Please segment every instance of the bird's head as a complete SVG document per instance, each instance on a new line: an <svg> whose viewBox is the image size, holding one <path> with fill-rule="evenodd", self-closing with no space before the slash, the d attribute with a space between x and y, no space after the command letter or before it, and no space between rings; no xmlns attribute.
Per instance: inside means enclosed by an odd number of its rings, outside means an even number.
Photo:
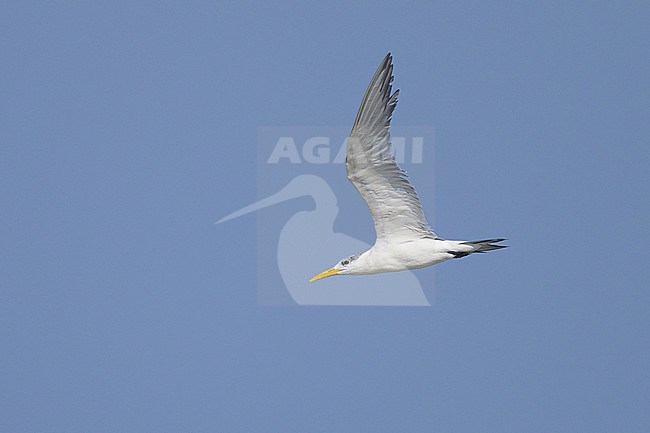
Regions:
<svg viewBox="0 0 650 433"><path fill-rule="evenodd" d="M324 278L335 275L342 275L354 273L356 269L358 264L357 260L360 256L359 254L355 254L342 259L335 265L331 269L326 270L310 279L310 283L311 282Z"/></svg>

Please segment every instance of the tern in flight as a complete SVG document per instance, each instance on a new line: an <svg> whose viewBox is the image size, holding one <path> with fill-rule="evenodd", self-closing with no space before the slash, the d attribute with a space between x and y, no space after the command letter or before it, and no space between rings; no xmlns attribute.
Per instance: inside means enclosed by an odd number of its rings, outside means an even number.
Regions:
<svg viewBox="0 0 650 433"><path fill-rule="evenodd" d="M501 238L476 241L465 241L443 240L436 235L426 221L419 199L405 172L398 166L392 154L389 128L392 115L397 103L398 90L392 93L393 70L392 57L389 52L376 71L364 95L347 144L346 162L347 176L367 204L373 218L376 234L376 241L373 247L363 253L351 255L341 260L331 268L313 277L310 282L336 275L365 275L427 267L454 258L461 258L474 253L481 253L507 247L495 244L506 239Z"/></svg>

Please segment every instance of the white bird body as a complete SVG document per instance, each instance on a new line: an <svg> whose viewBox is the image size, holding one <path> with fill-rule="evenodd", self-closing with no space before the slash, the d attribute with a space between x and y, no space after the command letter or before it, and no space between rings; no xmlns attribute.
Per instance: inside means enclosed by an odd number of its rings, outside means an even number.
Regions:
<svg viewBox="0 0 650 433"><path fill-rule="evenodd" d="M423 238L391 243L387 242L377 243L370 249L359 256L338 273L343 274L364 275L388 272L392 272L422 268L437 264L456 257L465 253L469 254L476 251L476 247L467 242L427 238Z"/></svg>
<svg viewBox="0 0 650 433"><path fill-rule="evenodd" d="M393 70L392 57L389 53L382 62L373 77L364 95L347 144L346 162L347 176L367 204L374 222L377 239L373 247L364 253L344 258L333 267L313 277L311 281L335 275L360 275L399 271L426 267L454 258L461 258L475 252L484 252L506 247L493 244L505 239L491 239L480 241L453 241L440 239L433 231L427 222L418 197L405 172L399 168L392 154L389 129L391 117L397 102L398 90L392 93Z"/></svg>

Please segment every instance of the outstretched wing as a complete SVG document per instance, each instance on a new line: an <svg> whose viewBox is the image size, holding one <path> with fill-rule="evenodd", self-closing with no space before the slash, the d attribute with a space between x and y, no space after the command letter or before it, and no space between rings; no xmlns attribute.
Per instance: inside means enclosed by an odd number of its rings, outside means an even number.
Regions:
<svg viewBox="0 0 650 433"><path fill-rule="evenodd" d="M391 94L393 77L392 55L388 53L373 76L361 103L347 146L346 168L349 179L362 196L371 212L375 227L378 242L392 242L424 237L436 237L426 220L418 197L405 172L400 169L391 153L391 147L389 127L392 114L397 102L398 90Z"/></svg>

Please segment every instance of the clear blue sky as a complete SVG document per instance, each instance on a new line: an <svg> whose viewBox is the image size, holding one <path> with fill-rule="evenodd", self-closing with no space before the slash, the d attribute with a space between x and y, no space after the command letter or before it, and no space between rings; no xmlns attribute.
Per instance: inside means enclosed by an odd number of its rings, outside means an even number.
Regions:
<svg viewBox="0 0 650 433"><path fill-rule="evenodd" d="M650 268L648 264L650 163L649 8L646 2L521 2L409 3L372 1L335 3L163 2L3 2L0 6L0 255L0 433L183 432L643 432L650 430ZM390 50L395 56L397 86L403 89L394 124L434 126L436 135L434 228L446 238L508 237L511 248L418 271L424 280L435 277L436 299L432 308L264 307L256 305L255 214L218 227L215 220L255 200L256 132L261 125L351 125L364 88L381 58Z"/></svg>

